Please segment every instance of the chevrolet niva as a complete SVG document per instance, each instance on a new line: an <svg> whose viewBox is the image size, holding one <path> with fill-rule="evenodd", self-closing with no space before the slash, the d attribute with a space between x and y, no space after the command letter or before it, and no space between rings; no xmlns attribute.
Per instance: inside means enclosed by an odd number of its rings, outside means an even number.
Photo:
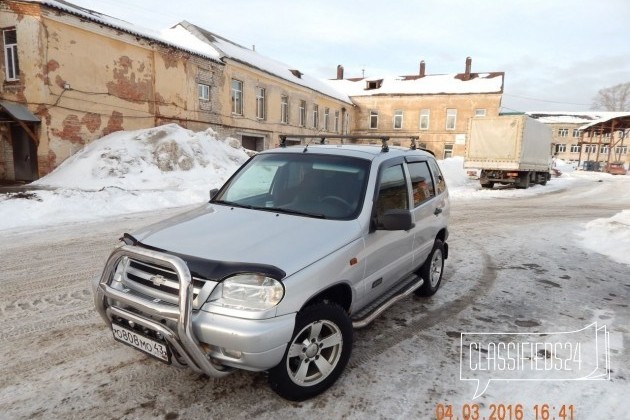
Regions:
<svg viewBox="0 0 630 420"><path fill-rule="evenodd" d="M283 147L254 155L218 190L211 191L211 200L198 208L124 236L109 257L101 277L92 281L96 308L113 333L114 338L164 362L188 367L212 377L223 377L235 369L267 372L270 388L288 400L305 400L328 389L343 372L352 351L353 328L363 328L393 303L412 293L429 297L439 289L447 253L449 198L445 180L434 157L427 151L390 147L383 141L383 147L356 145L327 145Z"/></svg>

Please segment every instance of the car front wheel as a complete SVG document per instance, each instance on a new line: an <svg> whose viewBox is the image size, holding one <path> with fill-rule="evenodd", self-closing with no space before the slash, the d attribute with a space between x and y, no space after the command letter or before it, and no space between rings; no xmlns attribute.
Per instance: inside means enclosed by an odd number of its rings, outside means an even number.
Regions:
<svg viewBox="0 0 630 420"><path fill-rule="evenodd" d="M301 401L319 394L331 386L338 378L348 362L352 348L352 324L345 310L336 304L323 302L306 307L298 313L294 333L281 363L269 371L269 383L272 389L281 396L291 401Z"/></svg>

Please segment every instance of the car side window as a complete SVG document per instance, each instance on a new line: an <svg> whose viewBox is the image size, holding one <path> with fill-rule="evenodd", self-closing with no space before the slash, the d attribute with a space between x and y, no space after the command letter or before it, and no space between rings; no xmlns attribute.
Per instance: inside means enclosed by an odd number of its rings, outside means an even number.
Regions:
<svg viewBox="0 0 630 420"><path fill-rule="evenodd" d="M383 216L387 210L398 209L409 209L408 196L408 192L403 167L402 165L394 165L383 170L382 172L379 186L378 197L376 204L376 220L377 226L381 226Z"/></svg>
<svg viewBox="0 0 630 420"><path fill-rule="evenodd" d="M446 189L446 184L443 176L436 161L430 159L429 165L434 176L436 186L437 194L443 193Z"/></svg>
<svg viewBox="0 0 630 420"><path fill-rule="evenodd" d="M435 190L433 181L429 167L427 162L414 162L408 164L408 167L411 179L412 191L414 202L414 207L416 207L435 196Z"/></svg>

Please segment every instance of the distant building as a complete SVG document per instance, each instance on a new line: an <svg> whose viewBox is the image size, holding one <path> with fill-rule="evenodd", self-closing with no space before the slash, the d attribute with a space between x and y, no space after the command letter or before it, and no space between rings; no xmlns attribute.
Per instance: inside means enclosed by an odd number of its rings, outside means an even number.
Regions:
<svg viewBox="0 0 630 420"><path fill-rule="evenodd" d="M389 78L380 78L376 77L344 79L343 66L338 66L336 79L330 81L331 85L347 94L356 106L353 121L350 130L352 134L366 135L418 136L420 144L432 151L440 158L464 154L470 118L489 116L498 116L504 87L504 72L478 73L472 71L472 59L466 58L465 72L461 73L431 75L426 73L424 60L420 64L418 74ZM394 141L405 145L409 145L409 140L402 139Z"/></svg>
<svg viewBox="0 0 630 420"><path fill-rule="evenodd" d="M569 162L581 164L586 161L591 161L603 163L608 161L609 153L611 162L622 162L627 164L630 160L629 148L630 138L624 140L625 130L604 133L592 132L583 135L582 130L585 126L610 118L628 114L629 113L591 111L591 112L532 112L525 113L535 119L547 125L552 129L553 139L552 153L558 158ZM611 140L614 141L611 149Z"/></svg>

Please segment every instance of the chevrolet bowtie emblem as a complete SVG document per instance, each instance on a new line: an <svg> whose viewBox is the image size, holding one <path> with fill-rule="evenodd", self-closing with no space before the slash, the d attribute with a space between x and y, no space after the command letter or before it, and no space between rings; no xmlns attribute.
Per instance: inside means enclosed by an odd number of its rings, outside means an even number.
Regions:
<svg viewBox="0 0 630 420"><path fill-rule="evenodd" d="M166 283L166 279L163 276L159 275L153 275L155 276L151 276L149 280L156 286L158 287L165 284Z"/></svg>

